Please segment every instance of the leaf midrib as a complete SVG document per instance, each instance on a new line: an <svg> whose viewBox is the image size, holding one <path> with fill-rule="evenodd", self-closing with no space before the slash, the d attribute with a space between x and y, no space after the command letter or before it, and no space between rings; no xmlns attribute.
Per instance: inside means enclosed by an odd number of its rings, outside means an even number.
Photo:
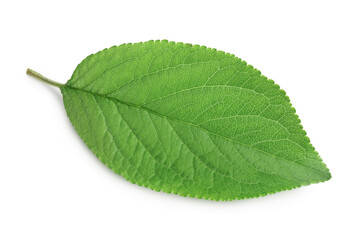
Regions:
<svg viewBox="0 0 360 240"><path fill-rule="evenodd" d="M69 86L65 84L62 88L67 88L78 91L86 92L86 93L101 97L116 102L118 102L127 106L134 107L144 110L150 113L166 119L176 121L199 129L213 135L221 138L241 145L251 149L281 160L283 160L292 163L310 170L326 178L326 174L323 173L307 166L303 165L300 164L295 161L293 161L271 154L260 149L254 148L250 146L232 139L226 137L215 133L201 127L192 123L188 122L175 118L170 117L166 115L163 115L157 112L147 108L143 106L135 105L135 104L124 101L102 94L83 89L78 88L70 86Z"/></svg>

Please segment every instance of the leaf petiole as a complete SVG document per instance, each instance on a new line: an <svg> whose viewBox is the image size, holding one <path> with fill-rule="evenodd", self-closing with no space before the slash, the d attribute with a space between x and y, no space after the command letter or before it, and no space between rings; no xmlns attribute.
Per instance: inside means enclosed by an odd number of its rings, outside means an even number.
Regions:
<svg viewBox="0 0 360 240"><path fill-rule="evenodd" d="M35 78L50 85L60 88L64 86L64 84L59 83L55 81L51 80L37 72L33 70L28 68L26 72L26 74Z"/></svg>

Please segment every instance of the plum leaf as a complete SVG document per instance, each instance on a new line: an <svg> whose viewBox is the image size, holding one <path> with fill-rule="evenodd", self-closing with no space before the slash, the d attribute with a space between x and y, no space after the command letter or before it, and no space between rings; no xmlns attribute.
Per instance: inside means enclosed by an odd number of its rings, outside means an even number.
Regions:
<svg viewBox="0 0 360 240"><path fill-rule="evenodd" d="M286 94L273 81L268 79L250 65L233 55L202 46L171 42L165 40L121 45L104 50L89 56L78 65L69 81L65 84L56 83L31 70L27 73L60 88L68 117L78 133L87 145L98 158L116 173L133 183L159 191L193 197L215 200L231 200L257 197L314 183L322 182L331 179L331 174L311 144Z"/></svg>

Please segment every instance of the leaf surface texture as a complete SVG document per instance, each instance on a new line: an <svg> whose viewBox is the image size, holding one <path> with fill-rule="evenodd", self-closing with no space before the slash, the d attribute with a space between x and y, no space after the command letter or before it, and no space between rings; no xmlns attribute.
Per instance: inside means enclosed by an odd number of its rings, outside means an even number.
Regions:
<svg viewBox="0 0 360 240"><path fill-rule="evenodd" d="M114 171L133 183L156 190L186 196L216 200L227 200L251 198L328 180L331 176L329 171L310 142L284 91L254 68L233 55L201 46L163 41L150 41L144 43L126 44L110 48L89 56L77 67L69 81L61 89L66 110L70 120L81 137L98 158Z"/></svg>

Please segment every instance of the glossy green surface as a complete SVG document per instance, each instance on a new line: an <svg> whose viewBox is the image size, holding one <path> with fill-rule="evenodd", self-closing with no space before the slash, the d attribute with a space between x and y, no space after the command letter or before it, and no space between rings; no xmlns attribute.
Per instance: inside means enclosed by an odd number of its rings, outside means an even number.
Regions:
<svg viewBox="0 0 360 240"><path fill-rule="evenodd" d="M261 75L260 72L234 56L214 49L187 44L164 41L150 41L144 43L126 44L101 51L86 58L76 69L71 79L61 89L66 110L70 120L81 137L98 158L114 171L133 183L156 190L186 196L216 200L230 200L256 197L313 183L322 182L331 178L330 173L310 142L284 91L272 81Z"/></svg>

